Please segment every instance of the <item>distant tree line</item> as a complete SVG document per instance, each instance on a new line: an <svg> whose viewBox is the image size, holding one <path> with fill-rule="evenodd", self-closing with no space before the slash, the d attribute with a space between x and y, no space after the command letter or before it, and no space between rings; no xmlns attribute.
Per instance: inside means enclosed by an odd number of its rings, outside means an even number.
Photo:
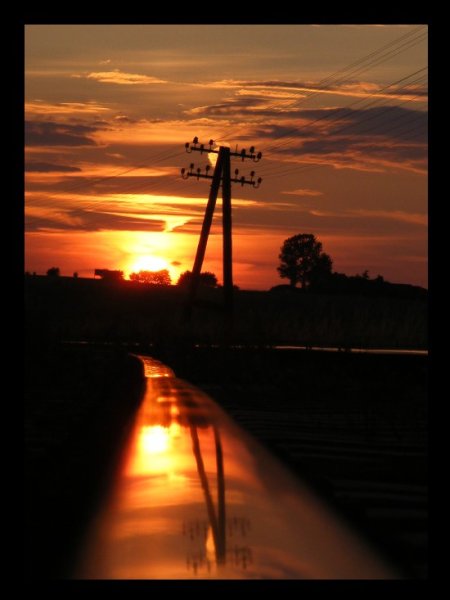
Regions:
<svg viewBox="0 0 450 600"><path fill-rule="evenodd" d="M166 269L156 271L151 271L143 270L130 274L130 280L135 282L148 284L150 285L167 286L171 285L171 278L168 270Z"/></svg>
<svg viewBox="0 0 450 600"><path fill-rule="evenodd" d="M129 279L133 282L150 285L167 286L173 285L170 274L167 269L156 271L142 270L130 274ZM114 282L124 281L124 270L103 269L94 269L94 278L99 278L105 281L116 281ZM206 271L199 274L199 286L214 288L219 287L218 281L216 275L211 272ZM185 288L189 285L192 279L192 272L187 270L180 275L177 281L177 287ZM60 267L50 267L46 273L48 277L60 277ZM78 279L78 272L74 272L73 277ZM24 275L28 276L31 274L27 271Z"/></svg>
<svg viewBox="0 0 450 600"><path fill-rule="evenodd" d="M280 291L284 289L296 290L299 283L302 290L308 290L312 292L331 293L347 293L352 294L356 293L376 295L380 293L386 294L426 296L426 290L417 286L402 284L393 284L384 280L383 276L379 275L371 279L367 270L363 271L361 275L348 276L342 273L332 271L333 262L330 256L322 251L322 245L313 234L298 234L285 240L280 250L279 258L280 262L277 268L281 278L289 279L290 284L272 287L270 291Z"/></svg>

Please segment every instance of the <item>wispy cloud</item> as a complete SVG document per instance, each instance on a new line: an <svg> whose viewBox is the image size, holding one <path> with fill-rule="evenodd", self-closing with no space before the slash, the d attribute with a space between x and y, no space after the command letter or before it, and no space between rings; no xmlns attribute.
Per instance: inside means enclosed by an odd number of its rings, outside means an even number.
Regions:
<svg viewBox="0 0 450 600"><path fill-rule="evenodd" d="M304 189L300 188L295 190L289 191L283 191L280 193L285 194L300 196L309 196L313 197L323 195L323 193L318 190L316 190L305 188Z"/></svg>
<svg viewBox="0 0 450 600"><path fill-rule="evenodd" d="M360 81L346 82L341 84L337 83L329 85L322 85L317 82L305 81L280 81L276 80L262 81L234 80L233 79L193 84L201 87L217 89L239 89L241 94L243 90L249 90L253 89L258 90L261 95L272 94L274 90L286 91L315 94L328 94L352 97L369 97L404 99L408 99L412 96L419 96L418 101L427 97L427 88L423 85L414 85L405 90L405 85L391 86L388 90L384 90L382 85L371 82Z"/></svg>
<svg viewBox="0 0 450 600"><path fill-rule="evenodd" d="M25 121L25 137L26 145L33 146L91 146L97 144L91 136L98 128L88 125L80 125L59 123L51 121Z"/></svg>
<svg viewBox="0 0 450 600"><path fill-rule="evenodd" d="M392 211L358 209L350 212L354 215L364 218L367 217L374 217L390 219L403 222L419 225L426 227L428 226L428 215L420 213L410 213L403 211L396 210Z"/></svg>
<svg viewBox="0 0 450 600"><path fill-rule="evenodd" d="M86 114L97 114L95 113L110 111L111 109L103 105L93 101L82 103L84 102L71 102L51 103L38 100L25 103L25 112L28 116L32 114L39 115L71 115L79 113Z"/></svg>
<svg viewBox="0 0 450 600"><path fill-rule="evenodd" d="M50 173L54 172L57 173L70 173L81 172L81 169L77 167L65 165L49 163L41 162L30 162L25 165L25 172Z"/></svg>
<svg viewBox="0 0 450 600"><path fill-rule="evenodd" d="M336 168L352 168L376 172L381 172L391 168L399 168L425 174L427 167L427 139L428 117L427 112L392 106L382 106L365 109L308 109L297 111L299 121L291 120L280 124L269 118L264 126L254 129L254 137L262 141L266 138L276 140L281 139L281 147L274 146L278 160L296 163L330 164ZM265 154L271 156L270 145Z"/></svg>
<svg viewBox="0 0 450 600"><path fill-rule="evenodd" d="M85 77L88 79L92 79L102 83L108 83L122 85L143 85L162 84L167 83L167 81L151 76L139 74L123 72L117 69L110 71L92 72L84 76L80 75L76 75L73 77Z"/></svg>
<svg viewBox="0 0 450 600"><path fill-rule="evenodd" d="M27 231L51 230L94 231L122 230L129 231L163 231L167 228L165 220L130 215L117 214L83 209L63 210L56 211L34 210L28 209L25 221Z"/></svg>
<svg viewBox="0 0 450 600"><path fill-rule="evenodd" d="M355 209L351 210L335 211L317 209L313 209L308 211L311 215L318 217L341 219L347 219L351 217L364 219L368 218L385 219L413 224L426 227L428 224L428 218L427 214L419 213L412 213L396 210L392 211L384 210Z"/></svg>
<svg viewBox="0 0 450 600"><path fill-rule="evenodd" d="M270 98L281 99L295 99L295 100L306 97L305 95L297 92L287 91L283 91L268 89L239 89L235 92L237 96L262 96Z"/></svg>
<svg viewBox="0 0 450 600"><path fill-rule="evenodd" d="M233 115L237 113L249 115L262 106L266 106L266 102L264 98L256 97L250 96L252 97L243 96L245 97L227 98L222 102L214 104L195 107L184 111L188 115L207 115L205 116Z"/></svg>

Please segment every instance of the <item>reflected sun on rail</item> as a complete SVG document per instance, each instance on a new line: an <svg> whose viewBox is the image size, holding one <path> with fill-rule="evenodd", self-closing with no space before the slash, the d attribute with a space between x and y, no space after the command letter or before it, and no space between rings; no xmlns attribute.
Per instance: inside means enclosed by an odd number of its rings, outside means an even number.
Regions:
<svg viewBox="0 0 450 600"><path fill-rule="evenodd" d="M168 450L169 446L170 435L168 429L161 426L147 426L142 428L141 437L141 443L142 449L145 454L160 454Z"/></svg>
<svg viewBox="0 0 450 600"><path fill-rule="evenodd" d="M183 452L180 452L180 445L184 447L180 439L180 426L177 422L172 421L169 426L155 425L143 425L140 429L136 441L135 452L133 453L128 467L130 474L163 474L168 477L172 476L183 467Z"/></svg>

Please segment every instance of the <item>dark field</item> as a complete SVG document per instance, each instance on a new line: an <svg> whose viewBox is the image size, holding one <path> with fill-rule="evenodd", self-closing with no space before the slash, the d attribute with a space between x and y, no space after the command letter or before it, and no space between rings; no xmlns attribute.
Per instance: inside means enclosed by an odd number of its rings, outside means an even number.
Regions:
<svg viewBox="0 0 450 600"><path fill-rule="evenodd" d="M427 451L428 435L427 358L423 356L397 356L305 351L238 349L213 351L199 348L177 355L163 354L159 357L173 367L178 376L187 379L208 393L239 423L282 460L299 477L306 480L333 506L338 508L376 547L399 567L407 578L425 578L427 573Z"/></svg>
<svg viewBox="0 0 450 600"><path fill-rule="evenodd" d="M172 367L177 375L206 390L237 421L334 506L399 567L407 578L424 579L427 575L427 357L372 355L337 352L271 350L266 344L296 343L302 345L404 347L426 348L426 301L401 298L332 297L303 295L284 297L244 291L236 296L236 326L232 332L224 330L220 312L210 304L218 298L219 290L207 290L190 326L179 323L183 297L177 289L149 291L141 287L105 285L101 282L29 277L26 283L27 340L25 362L26 533L26 574L28 578L67 578L89 517L100 500L119 457L120 447L141 397L142 375L139 363L127 354L127 350L156 357ZM230 340L247 344L247 348L227 348L219 343ZM215 348L195 347L207 343L220 344ZM84 345L64 343L60 341L89 341Z"/></svg>
<svg viewBox="0 0 450 600"><path fill-rule="evenodd" d="M67 577L85 526L108 484L119 456L121 445L141 396L143 375L140 362L128 356L125 351L109 348L89 348L85 346L60 346L30 343L26 349L25 364L25 542L25 571L27 577L44 579Z"/></svg>
<svg viewBox="0 0 450 600"><path fill-rule="evenodd" d="M218 289L200 288L199 301L190 323L183 322L182 313L185 291L175 286L157 288L128 281L117 282L59 277L27 276L25 280L27 331L30 336L58 340L84 340L100 342L131 342L171 347L180 344L205 343L209 344L228 343L263 346L281 344L293 344L305 346L339 346L345 348L427 348L427 297L385 297L362 295L353 296L297 293L239 291L235 295L235 316L233 329L224 326L221 310L222 292Z"/></svg>

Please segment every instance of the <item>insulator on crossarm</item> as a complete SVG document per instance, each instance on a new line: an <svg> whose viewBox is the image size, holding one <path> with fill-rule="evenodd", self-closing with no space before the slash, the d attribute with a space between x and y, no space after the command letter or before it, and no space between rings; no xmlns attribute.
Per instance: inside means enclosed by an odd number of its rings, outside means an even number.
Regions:
<svg viewBox="0 0 450 600"><path fill-rule="evenodd" d="M201 144L200 147L200 153L202 154L204 150L204 144Z"/></svg>
<svg viewBox="0 0 450 600"><path fill-rule="evenodd" d="M214 142L211 138L209 141L210 150L214 144Z"/></svg>
<svg viewBox="0 0 450 600"><path fill-rule="evenodd" d="M201 174L201 169L199 166L197 169L197 179L199 179L199 175Z"/></svg>
<svg viewBox="0 0 450 600"><path fill-rule="evenodd" d="M211 167L210 165L206 165L205 169L206 173L207 175Z"/></svg>
<svg viewBox="0 0 450 600"><path fill-rule="evenodd" d="M198 138L196 135L193 139L193 143L194 145L198 144Z"/></svg>
<svg viewBox="0 0 450 600"><path fill-rule="evenodd" d="M244 149L241 150L241 156L243 162L246 157L246 150Z"/></svg>
<svg viewBox="0 0 450 600"><path fill-rule="evenodd" d="M190 167L190 171L192 172L194 168L194 163L191 163L189 169Z"/></svg>
<svg viewBox="0 0 450 600"><path fill-rule="evenodd" d="M260 176L257 181L258 182L254 182L253 185L256 188L260 187L261 181L262 183L262 179Z"/></svg>
<svg viewBox="0 0 450 600"><path fill-rule="evenodd" d="M245 177L243 176L241 176L240 180L241 186L243 186L245 182Z"/></svg>
<svg viewBox="0 0 450 600"><path fill-rule="evenodd" d="M251 179L252 181L255 175L255 171L251 171L250 175Z"/></svg>
<svg viewBox="0 0 450 600"><path fill-rule="evenodd" d="M236 168L234 172L236 176L239 174L239 169Z"/></svg>
<svg viewBox="0 0 450 600"><path fill-rule="evenodd" d="M186 142L185 145L185 149L187 153L191 153L193 151L190 149L190 145L189 142Z"/></svg>

